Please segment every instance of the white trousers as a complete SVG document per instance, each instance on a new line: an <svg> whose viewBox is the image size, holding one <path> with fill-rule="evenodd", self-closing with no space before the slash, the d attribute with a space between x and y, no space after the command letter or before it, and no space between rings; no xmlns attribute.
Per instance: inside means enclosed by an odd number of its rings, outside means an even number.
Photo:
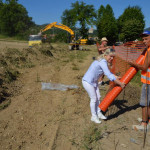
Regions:
<svg viewBox="0 0 150 150"><path fill-rule="evenodd" d="M100 103L100 96L101 98L100 93L98 86L96 87L93 86L87 82L83 80L82 81L83 87L84 87L88 94L90 98L90 104L91 112L92 116L97 116L97 114L101 111L99 107L98 107Z"/></svg>

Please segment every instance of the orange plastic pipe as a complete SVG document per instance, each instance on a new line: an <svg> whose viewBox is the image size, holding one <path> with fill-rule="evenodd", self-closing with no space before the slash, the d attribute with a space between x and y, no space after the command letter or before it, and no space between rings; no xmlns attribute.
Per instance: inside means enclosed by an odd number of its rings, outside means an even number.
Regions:
<svg viewBox="0 0 150 150"><path fill-rule="evenodd" d="M115 86L104 98L100 104L99 106L101 110L105 112L107 109L115 99L120 93L122 90L123 89L119 86ZM125 83L127 85L130 81L135 75L138 71L138 70L133 67L130 67L121 79L120 81L123 83ZM142 64L142 62L144 58L145 51L143 51L143 52L138 58L136 61L137 64Z"/></svg>

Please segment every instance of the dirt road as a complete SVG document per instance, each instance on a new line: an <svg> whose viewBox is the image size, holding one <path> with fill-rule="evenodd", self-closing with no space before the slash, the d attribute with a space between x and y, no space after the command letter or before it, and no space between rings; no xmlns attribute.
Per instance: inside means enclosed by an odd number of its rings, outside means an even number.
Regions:
<svg viewBox="0 0 150 150"><path fill-rule="evenodd" d="M131 129L132 124L138 124L137 119L141 114L141 110L137 105L140 89L131 85L127 86L125 92L117 98L116 102L106 114L109 117L107 121L102 121L102 124L97 125L90 121L90 116L89 99L87 94L82 87L81 82L82 77L93 60L92 58L96 56L97 54L96 46L89 46L83 51L68 51L68 46L59 44L51 44L55 48L51 51L54 56L45 62L40 60L36 66L32 68L27 68L22 70L22 73L16 82L14 82L16 88L19 87L17 92L18 93L11 97L11 104L5 109L0 111L0 149L3 150L78 150L82 149L91 150L89 149L98 150L107 150L109 149L120 150L124 149L129 150L142 150L144 138L144 133L135 131ZM75 84L75 85L79 86L79 89L63 91L41 90L41 82L46 82L59 83L69 85ZM148 150L150 146L150 134L148 131L144 149ZM103 98L109 85L100 86L102 96Z"/></svg>

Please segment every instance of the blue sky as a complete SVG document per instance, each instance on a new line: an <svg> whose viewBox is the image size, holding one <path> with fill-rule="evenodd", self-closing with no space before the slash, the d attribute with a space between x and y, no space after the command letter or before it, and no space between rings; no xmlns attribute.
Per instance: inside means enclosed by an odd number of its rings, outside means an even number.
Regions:
<svg viewBox="0 0 150 150"><path fill-rule="evenodd" d="M43 24L48 23L56 22L61 23L61 16L65 9L71 9L71 3L74 3L78 0L19 0L18 3L22 4L26 9L28 11L28 15L32 18L35 23L39 25ZM150 5L150 0L79 0L77 1L82 1L87 4L89 5L93 5L96 11L97 10L100 8L100 5L106 6L108 3L113 8L114 14L116 19L120 16L129 5L132 6L137 6L141 7L143 13L145 17L145 28L150 27L150 13L149 9Z"/></svg>

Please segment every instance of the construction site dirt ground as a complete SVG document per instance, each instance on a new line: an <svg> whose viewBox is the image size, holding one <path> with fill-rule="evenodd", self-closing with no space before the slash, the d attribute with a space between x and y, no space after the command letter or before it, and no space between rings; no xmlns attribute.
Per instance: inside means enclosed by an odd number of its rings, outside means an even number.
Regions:
<svg viewBox="0 0 150 150"><path fill-rule="evenodd" d="M21 74L19 76L16 81L8 85L8 89L13 93L9 98L11 102L7 108L0 110L0 150L83 150L139 150L143 149L150 150L150 131L143 132L132 130L132 125L140 123L136 119L141 116L141 109L138 104L140 97L140 87L133 84L128 84L124 91L119 96L108 110L105 115L108 116L108 120L104 121L100 124L96 124L90 121L91 116L89 104L89 98L86 92L83 88L81 82L83 76L93 60L93 58L98 55L96 45L88 45L84 47L84 50L80 51L75 50L71 51L68 50L68 44L55 43L50 46L52 46L51 53L54 55L50 57L44 57L36 56L36 62L34 67L20 69ZM66 91L52 90L41 90L41 83L44 82L58 83L68 85L76 85L80 88ZM0 50L3 54L6 48L16 48L20 50L28 47L27 43L8 42L0 41ZM109 85L106 84L100 87L100 89L102 100L105 95Z"/></svg>

